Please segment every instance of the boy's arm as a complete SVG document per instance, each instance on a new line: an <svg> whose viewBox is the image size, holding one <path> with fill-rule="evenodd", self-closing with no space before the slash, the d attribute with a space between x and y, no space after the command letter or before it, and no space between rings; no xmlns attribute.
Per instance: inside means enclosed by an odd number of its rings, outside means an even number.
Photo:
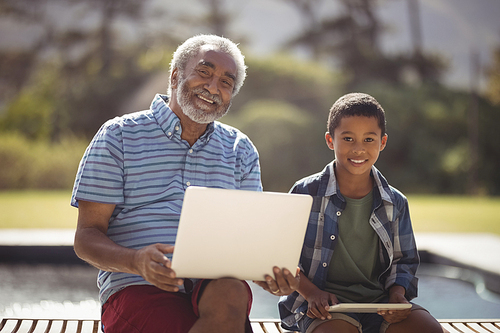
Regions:
<svg viewBox="0 0 500 333"><path fill-rule="evenodd" d="M410 313L411 313L411 309L406 309L404 310L383 310L378 312L378 314L384 317L384 320L390 323L396 323L402 321L407 318ZM397 285L393 285L389 290L389 303L409 303L405 296L406 291L404 287Z"/></svg>
<svg viewBox="0 0 500 333"><path fill-rule="evenodd" d="M417 296L417 283L416 272L420 261L419 258L409 212L408 202L405 196L396 196L395 205L399 211L395 218L398 222L398 235L394 235L393 254L393 260L390 269L390 273L387 277L385 284L385 288L390 291L393 286L402 286L405 290L405 296L407 300L411 300Z"/></svg>
<svg viewBox="0 0 500 333"><path fill-rule="evenodd" d="M335 295L320 289L309 280L306 275L300 272L300 284L298 290L299 294L307 300L308 304L308 309L307 316L314 318L327 319L331 319L331 315L328 311L329 307L333 305L338 304L339 302Z"/></svg>

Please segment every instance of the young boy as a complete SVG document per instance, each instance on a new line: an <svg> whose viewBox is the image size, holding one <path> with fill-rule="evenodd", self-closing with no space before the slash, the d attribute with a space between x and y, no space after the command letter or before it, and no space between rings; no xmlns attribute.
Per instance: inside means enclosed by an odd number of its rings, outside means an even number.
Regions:
<svg viewBox="0 0 500 333"><path fill-rule="evenodd" d="M331 313L327 311L330 305L347 302L364 303L407 303L417 295L417 280L415 276L419 260L411 224L406 197L396 189L390 186L374 165L387 142L384 110L374 98L366 94L352 93L339 98L331 108L328 121L328 131L325 136L328 147L335 152L335 160L326 166L323 171L298 181L290 192L312 195L314 199L300 261L300 281L295 285L288 270L276 271L275 280L268 276L265 283L258 283L273 294L282 295L290 294L279 301L279 309L283 327L309 333L336 332L377 332L426 333L443 332L440 324L423 308L415 304L408 310L384 311L369 314L351 313Z"/></svg>

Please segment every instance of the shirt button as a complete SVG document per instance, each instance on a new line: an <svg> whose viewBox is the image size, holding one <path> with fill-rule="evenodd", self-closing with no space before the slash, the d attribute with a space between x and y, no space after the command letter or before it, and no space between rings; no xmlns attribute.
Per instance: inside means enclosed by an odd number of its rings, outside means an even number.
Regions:
<svg viewBox="0 0 500 333"><path fill-rule="evenodd" d="M336 215L339 216L341 216L341 211L337 211Z"/></svg>
<svg viewBox="0 0 500 333"><path fill-rule="evenodd" d="M189 153L193 153L193 149L191 149L190 148Z"/></svg>
<svg viewBox="0 0 500 333"><path fill-rule="evenodd" d="M327 263L325 262L321 265L326 268L327 267Z"/></svg>
<svg viewBox="0 0 500 333"><path fill-rule="evenodd" d="M175 126L175 130L178 131L179 130L179 126Z"/></svg>
<svg viewBox="0 0 500 333"><path fill-rule="evenodd" d="M187 186L190 186L191 184L188 180L186 183Z"/></svg>
<svg viewBox="0 0 500 333"><path fill-rule="evenodd" d="M172 134L172 132L168 132L168 136L171 136Z"/></svg>
<svg viewBox="0 0 500 333"><path fill-rule="evenodd" d="M335 235L332 235L330 236L331 240L335 240L336 236L335 238Z"/></svg>

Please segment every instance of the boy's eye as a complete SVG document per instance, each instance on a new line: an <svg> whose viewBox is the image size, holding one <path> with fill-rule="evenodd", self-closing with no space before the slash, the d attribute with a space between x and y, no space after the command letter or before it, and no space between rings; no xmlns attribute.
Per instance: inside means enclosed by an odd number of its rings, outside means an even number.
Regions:
<svg viewBox="0 0 500 333"><path fill-rule="evenodd" d="M375 140L372 138L366 138L365 141L368 142L372 142Z"/></svg>
<svg viewBox="0 0 500 333"><path fill-rule="evenodd" d="M349 142L354 140L350 137L344 137L343 139L344 141L348 141Z"/></svg>

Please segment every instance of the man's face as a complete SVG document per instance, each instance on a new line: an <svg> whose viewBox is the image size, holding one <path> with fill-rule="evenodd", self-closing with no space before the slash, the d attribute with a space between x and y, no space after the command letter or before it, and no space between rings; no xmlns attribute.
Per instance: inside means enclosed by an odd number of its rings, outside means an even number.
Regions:
<svg viewBox="0 0 500 333"><path fill-rule="evenodd" d="M192 121L202 124L209 123L220 118L226 114L230 108L236 75L236 65L232 57L225 53L209 49L202 48L198 56L194 57L188 62L184 73L179 73L179 79L177 89L177 102L185 115L189 117Z"/></svg>

